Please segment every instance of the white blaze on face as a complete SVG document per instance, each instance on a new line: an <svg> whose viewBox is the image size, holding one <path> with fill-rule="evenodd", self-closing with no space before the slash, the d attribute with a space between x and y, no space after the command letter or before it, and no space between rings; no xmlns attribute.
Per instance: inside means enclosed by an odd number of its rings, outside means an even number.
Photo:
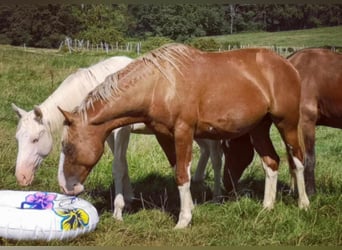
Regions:
<svg viewBox="0 0 342 250"><path fill-rule="evenodd" d="M58 181L59 185L64 193L70 195L77 195L83 192L84 191L84 187L81 183L77 182L71 185L72 189L73 190L69 190L67 186L68 186L65 176L63 168L64 168L65 156L63 152L60 154L60 158L58 168ZM69 184L70 186L70 183Z"/></svg>
<svg viewBox="0 0 342 250"><path fill-rule="evenodd" d="M58 170L58 182L63 191L64 191L68 190L66 188L66 181L63 169L65 158L65 156L63 152L61 152L59 161Z"/></svg>

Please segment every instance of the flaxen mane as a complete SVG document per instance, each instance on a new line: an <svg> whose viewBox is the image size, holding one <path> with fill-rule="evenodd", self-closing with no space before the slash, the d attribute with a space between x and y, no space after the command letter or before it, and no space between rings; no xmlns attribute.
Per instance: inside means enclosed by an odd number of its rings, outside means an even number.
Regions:
<svg viewBox="0 0 342 250"><path fill-rule="evenodd" d="M171 84L175 84L170 74L172 74L169 67L167 69L165 62L167 62L172 68L177 70L181 75L183 66L192 60L191 53L195 50L183 44L170 44L161 47L137 59L121 70L107 77L104 82L91 91L84 100L74 111L80 113L85 121L87 121L86 110L93 106L93 103L97 101L102 101L106 102L112 98L119 97L123 90L118 82L125 80L126 84L133 86L132 85L139 80L149 75L153 69L157 68L160 72Z"/></svg>

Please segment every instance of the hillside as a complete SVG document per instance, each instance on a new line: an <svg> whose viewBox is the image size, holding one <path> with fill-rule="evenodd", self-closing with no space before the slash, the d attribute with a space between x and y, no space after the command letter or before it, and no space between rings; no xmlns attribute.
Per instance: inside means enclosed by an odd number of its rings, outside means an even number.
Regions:
<svg viewBox="0 0 342 250"><path fill-rule="evenodd" d="M228 42L233 43L239 43L242 45L252 45L273 46L275 45L280 46L307 47L330 46L342 46L342 26L336 26L334 27L329 27L300 30L277 32L263 32L243 33L221 36L204 37L207 39L211 38L220 43Z"/></svg>

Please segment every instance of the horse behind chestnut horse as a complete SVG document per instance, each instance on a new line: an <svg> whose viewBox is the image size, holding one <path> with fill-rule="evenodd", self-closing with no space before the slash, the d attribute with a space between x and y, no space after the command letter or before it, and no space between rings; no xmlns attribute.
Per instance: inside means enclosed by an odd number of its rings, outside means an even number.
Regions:
<svg viewBox="0 0 342 250"><path fill-rule="evenodd" d="M300 110L300 127L303 132L304 142L306 147L305 164L305 177L306 189L309 194L314 194L316 190L314 168L315 170L315 126L320 125L338 128L342 128L342 54L333 52L326 49L308 49L297 52L288 58L291 63L298 71L302 79Z"/></svg>
<svg viewBox="0 0 342 250"><path fill-rule="evenodd" d="M129 64L126 68L106 78L105 82L95 88L73 113L61 110L65 118L58 178L62 190L67 194L76 195L85 190L82 184L103 153L105 139L114 128L137 122L143 122L154 132L170 163L174 167L180 198L180 213L176 228L185 228L192 219L193 202L190 191L190 168L192 157L192 144L194 138L208 138L213 139L234 138L249 132L253 140L254 146L261 157L266 176L263 206L267 209L273 208L275 201L279 159L269 137L269 129L273 122L278 129L285 143L292 172L297 182L299 197L299 208L306 208L310 205L305 191L303 158L297 129L299 114L300 82L298 73L289 62L273 52L263 49L249 49L218 53L208 53L180 44L171 44L153 51Z"/></svg>
<svg viewBox="0 0 342 250"><path fill-rule="evenodd" d="M306 149L305 162L305 182L306 190L309 195L316 193L315 174L314 175L315 163L315 126L320 125L338 128L342 128L342 54L331 51L327 49L313 48L315 49L304 49L294 53L288 57L289 62L297 69L302 79L301 86L300 117L300 125L303 135ZM225 157L224 178L223 182L227 191L232 189L239 179L244 171L253 159L254 150L248 134L230 141L228 148L224 146Z"/></svg>

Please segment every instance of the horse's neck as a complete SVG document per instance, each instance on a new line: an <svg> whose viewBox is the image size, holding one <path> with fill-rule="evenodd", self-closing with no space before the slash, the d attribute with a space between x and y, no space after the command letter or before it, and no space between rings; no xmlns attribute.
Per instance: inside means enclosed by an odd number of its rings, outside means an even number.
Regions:
<svg viewBox="0 0 342 250"><path fill-rule="evenodd" d="M122 118L126 121L124 125L128 125L137 121L145 122L151 102L153 94L152 87L148 86L139 86L139 84L134 84L131 86L124 85L120 87L115 95L107 98L108 100L97 99L95 98L95 102L88 104L88 108L84 111L86 119L88 119L90 123L97 124L104 123L108 121L117 119ZM129 122L131 118L134 122Z"/></svg>
<svg viewBox="0 0 342 250"><path fill-rule="evenodd" d="M152 131L149 130L144 123L145 122L147 121L145 117L121 117L123 118L113 119L111 120L103 123L98 126L101 126L104 132L105 132L105 136L102 138L107 138L107 137L111 132L112 131L117 128L122 127L129 125L132 125L131 129L134 129L134 125L137 124L139 125L140 132L144 134L152 134Z"/></svg>
<svg viewBox="0 0 342 250"><path fill-rule="evenodd" d="M57 108L59 106L67 111L73 110L86 96L91 90L104 81L107 76L116 72L124 67L133 60L127 57L120 56L118 57L112 57L90 67L85 69L80 69L76 72L68 77L63 82L52 95L45 100L40 106L43 113L43 117L52 132L62 127L62 122L64 118Z"/></svg>
<svg viewBox="0 0 342 250"><path fill-rule="evenodd" d="M43 115L43 119L50 128L51 132L58 130L62 127L62 123L64 118L60 111L58 110L58 106L65 110L70 111L74 109L86 96L94 87L100 83L88 72L77 79L72 79L68 82L62 83L54 93L50 96L39 106L42 111ZM74 75L70 77L75 77Z"/></svg>

